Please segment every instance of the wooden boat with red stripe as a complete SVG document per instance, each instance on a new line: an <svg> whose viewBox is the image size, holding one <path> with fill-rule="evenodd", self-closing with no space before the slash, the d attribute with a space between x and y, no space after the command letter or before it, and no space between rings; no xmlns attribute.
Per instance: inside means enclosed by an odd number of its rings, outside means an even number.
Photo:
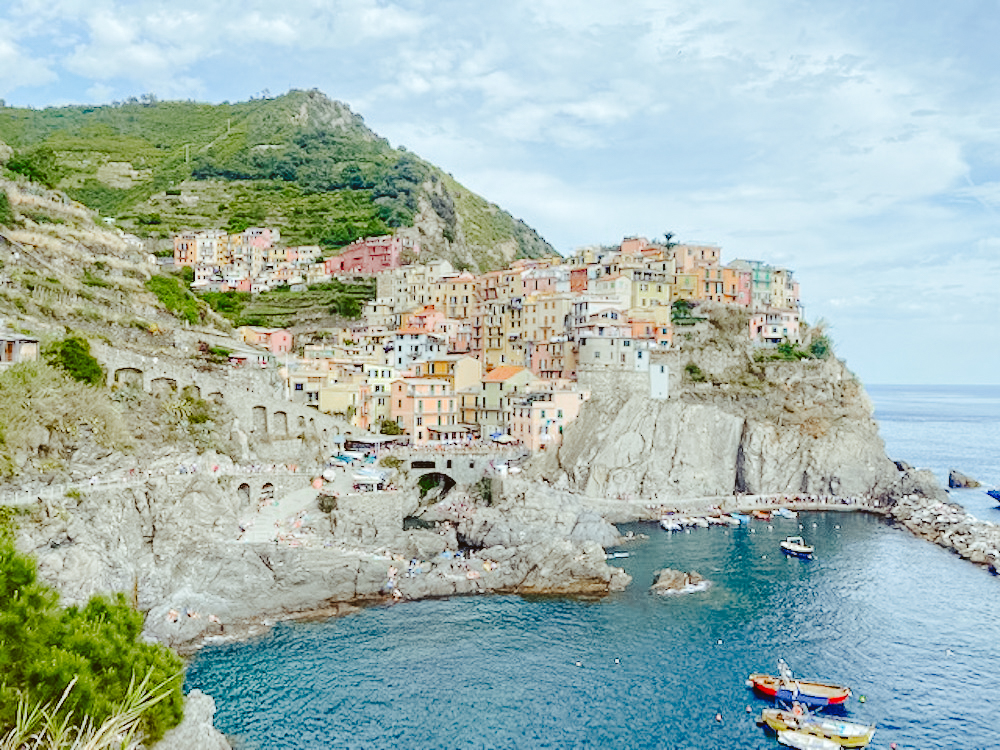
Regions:
<svg viewBox="0 0 1000 750"><path fill-rule="evenodd" d="M781 677L755 673L749 675L748 685L761 695L772 699L791 704L794 700L813 708L818 708L843 704L851 694L850 688L816 681L795 679L784 681Z"/></svg>

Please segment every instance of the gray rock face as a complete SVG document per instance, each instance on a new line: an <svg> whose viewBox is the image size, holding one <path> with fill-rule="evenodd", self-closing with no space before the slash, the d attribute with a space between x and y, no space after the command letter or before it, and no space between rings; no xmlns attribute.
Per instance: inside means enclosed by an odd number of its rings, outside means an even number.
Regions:
<svg viewBox="0 0 1000 750"><path fill-rule="evenodd" d="M145 635L178 647L200 638L237 635L268 621L316 610L330 611L342 604L380 600L391 595L405 599L485 592L520 592L600 595L625 587L629 576L607 564L602 547L618 541L616 529L570 495L539 490L497 494L494 507L482 506L458 492L427 515L442 523L433 529L403 530L403 519L417 511L417 496L403 492L340 497L329 516L311 508L308 544L241 541L240 522L249 511L237 492L236 481L200 474L157 478L137 486L92 490L77 504L67 498L42 509L20 527L19 547L37 555L40 577L60 590L66 603L81 603L94 593L125 592L147 613ZM454 560L460 545L478 550L472 559ZM408 576L411 559L420 561L418 572Z"/></svg>
<svg viewBox="0 0 1000 750"><path fill-rule="evenodd" d="M891 487L900 473L886 456L866 394L838 360L775 368L771 385L758 391L733 392L717 388L683 390L671 399L653 400L640 394L595 393L566 432L562 446L541 471L550 475L565 474L570 488L592 496L661 499L753 493L877 494Z"/></svg>
<svg viewBox="0 0 1000 750"><path fill-rule="evenodd" d="M224 736L215 729L213 722L215 710L215 703L213 699L196 688L185 697L184 718L179 725L165 734L163 738L154 746L155 750L233 750Z"/></svg>
<svg viewBox="0 0 1000 750"><path fill-rule="evenodd" d="M948 483L950 488L974 488L982 486L980 482L956 470L952 469L949 474L949 478Z"/></svg>

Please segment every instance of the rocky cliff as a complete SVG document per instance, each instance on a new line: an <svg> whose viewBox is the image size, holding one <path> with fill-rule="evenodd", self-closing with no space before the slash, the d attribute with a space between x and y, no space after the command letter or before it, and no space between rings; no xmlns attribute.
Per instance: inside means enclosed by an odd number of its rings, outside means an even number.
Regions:
<svg viewBox="0 0 1000 750"><path fill-rule="evenodd" d="M594 394L567 430L562 446L546 465L548 471L563 472L571 488L590 495L661 499L753 493L876 494L890 490L898 478L897 468L887 457L872 415L872 405L860 385L838 360L830 360L771 367L772 384L765 392L733 393L723 388L690 389L668 399L654 400L641 393L603 391Z"/></svg>
<svg viewBox="0 0 1000 750"><path fill-rule="evenodd" d="M381 493L341 497L328 515L319 510L305 476L294 496L302 501L285 512L296 514L296 535L276 540L277 533L265 527L263 536L244 532L261 514L249 508L235 485L242 480L223 475L231 468L225 457L209 456L224 474L156 477L139 484L95 489L79 497L51 501L21 521L19 547L38 556L40 577L57 588L69 603L82 601L95 592L125 591L147 615L146 634L178 647L204 636L246 633L269 621L304 612L339 613L348 605L397 598L407 599L477 593L554 593L598 595L623 588L629 579L623 572L607 565L602 545L617 541L616 529L577 502L540 493L526 499L523 492L492 506L454 490L443 503L421 510L416 493ZM421 514L420 527L404 530L404 518ZM419 562L419 571L407 576L410 559Z"/></svg>
<svg viewBox="0 0 1000 750"><path fill-rule="evenodd" d="M561 447L535 466L536 473L586 495L660 500L731 495L735 493L879 494L891 491L900 473L887 457L873 417L873 407L858 380L834 357L793 361L764 360L737 337L703 337L701 341L663 355L670 371L669 398L652 399L645 381L625 377L617 387L605 377L573 423L568 426Z"/></svg>

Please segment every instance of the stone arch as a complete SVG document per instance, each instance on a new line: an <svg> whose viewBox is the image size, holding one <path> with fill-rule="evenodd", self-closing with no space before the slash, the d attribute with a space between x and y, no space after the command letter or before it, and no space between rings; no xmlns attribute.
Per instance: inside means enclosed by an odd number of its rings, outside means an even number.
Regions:
<svg viewBox="0 0 1000 750"><path fill-rule="evenodd" d="M249 484L244 482L238 487L237 494L242 505L250 505L250 488Z"/></svg>
<svg viewBox="0 0 1000 750"><path fill-rule="evenodd" d="M151 393L157 397L167 397L173 395L177 390L177 383L175 379L164 377L152 379L150 385Z"/></svg>
<svg viewBox="0 0 1000 750"><path fill-rule="evenodd" d="M117 369L114 373L114 384L120 387L130 387L139 389L143 389L144 385L143 376L143 371L136 368L127 367Z"/></svg>
<svg viewBox="0 0 1000 750"><path fill-rule="evenodd" d="M201 390L196 384L190 384L183 387L181 391L182 396L193 400L201 398Z"/></svg>
<svg viewBox="0 0 1000 750"><path fill-rule="evenodd" d="M263 435L267 435L268 430L267 411L266 407L262 406L254 406L252 410L252 431Z"/></svg>
<svg viewBox="0 0 1000 750"><path fill-rule="evenodd" d="M287 436L287 414L283 411L278 411L273 413L271 423L271 429L276 435L283 436Z"/></svg>
<svg viewBox="0 0 1000 750"><path fill-rule="evenodd" d="M269 482L262 485L259 501L261 505L265 505L273 501L274 497L274 485Z"/></svg>
<svg viewBox="0 0 1000 750"><path fill-rule="evenodd" d="M457 484L456 480L447 474L440 472L433 471L422 474L417 481L421 499L425 497L429 494L437 490L439 498L444 496Z"/></svg>

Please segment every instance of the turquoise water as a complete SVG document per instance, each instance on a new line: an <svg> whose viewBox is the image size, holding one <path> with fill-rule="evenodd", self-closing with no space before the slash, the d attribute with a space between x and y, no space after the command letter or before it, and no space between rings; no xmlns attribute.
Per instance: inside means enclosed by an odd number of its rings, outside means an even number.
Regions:
<svg viewBox="0 0 1000 750"><path fill-rule="evenodd" d="M627 591L596 602L561 598L482 597L413 602L369 608L351 616L323 623L280 626L262 640L205 649L187 671L187 688L199 687L215 697L219 728L250 748L774 748L778 743L755 725L745 707L764 707L743 685L749 671L773 671L776 659L783 656L797 673L846 683L855 689L846 713L880 724L872 748L995 748L1000 746L996 680L1000 667L1000 582L983 570L878 519L860 514L823 513L736 529L712 528L670 535L649 524L626 527L650 534L650 541L629 546L630 558L615 561L636 578ZM705 592L665 598L647 593L655 569L666 566L698 571L713 583ZM780 555L778 540L799 532L817 546L817 559L808 562ZM969 447L965 454L995 450L997 443ZM920 459L889 450L892 456L919 463Z"/></svg>

